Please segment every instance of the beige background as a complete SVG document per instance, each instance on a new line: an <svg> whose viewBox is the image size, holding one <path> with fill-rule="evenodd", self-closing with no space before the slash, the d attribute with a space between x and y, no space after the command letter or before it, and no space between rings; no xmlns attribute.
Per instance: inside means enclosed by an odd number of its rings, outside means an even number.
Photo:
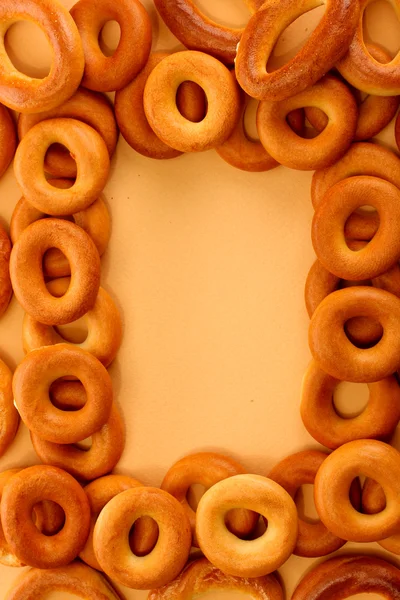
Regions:
<svg viewBox="0 0 400 600"><path fill-rule="evenodd" d="M280 168L268 173L250 174L231 168L213 151L162 162L149 160L132 151L121 137L113 162L111 176L106 192L113 219L112 239L103 261L102 282L118 301L124 317L124 342L111 371L117 399L124 413L127 431L126 449L116 471L133 475L147 484L158 486L170 465L185 454L201 450L222 451L240 460L249 471L265 475L278 460L297 450L318 446L303 428L299 415L299 395L302 376L310 357L307 345L308 320L303 299L304 282L313 258L310 236L312 211L309 194L311 174ZM50 62L45 38L36 27L17 23L8 34L8 49L16 65L31 74L43 75ZM0 354L13 369L22 358L21 335L22 311L14 300L0 324ZM393 50L398 50L399 27L388 4L372 5L366 18L370 35ZM244 24L249 16L241 0L203 0L197 3L210 15L230 25ZM276 50L279 62L283 62L313 28L321 13L316 11L300 19L284 35ZM21 426L15 443L0 461L0 470L37 462L26 428ZM11 167L0 183L0 216L7 224L20 194ZM289 597L302 574L313 561L292 557L280 571ZM175 49L180 45L158 20L151 0L145 1L154 25L154 48ZM0 597L20 571L0 566ZM364 386L349 386L340 392L347 402L365 399ZM146 597L145 593L125 589L127 599L140 600ZM393 132L391 127L382 135L385 142L393 146ZM115 28L110 27L106 37L112 44ZM307 493L307 511L312 514L311 494ZM345 550L367 548L349 544ZM73 0L63 0L69 9ZM70 596L55 594L59 600ZM248 129L254 133L254 122Z"/></svg>

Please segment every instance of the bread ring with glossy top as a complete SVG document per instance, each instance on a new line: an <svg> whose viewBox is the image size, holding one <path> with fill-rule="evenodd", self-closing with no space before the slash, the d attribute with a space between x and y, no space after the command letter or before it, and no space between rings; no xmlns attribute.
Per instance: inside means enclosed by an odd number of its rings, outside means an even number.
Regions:
<svg viewBox="0 0 400 600"><path fill-rule="evenodd" d="M98 479L88 484L84 489L88 497L91 510L91 526L89 536L85 546L79 556L84 561L90 566L99 570L101 569L94 552L93 543L93 535L95 524L100 513L109 501L117 495L128 489L144 486L141 482L131 477L122 475L112 474ZM130 544L135 555L142 556L148 554L154 547L158 538L158 528L154 521L149 517L142 517L135 522L133 534L130 535Z"/></svg>
<svg viewBox="0 0 400 600"><path fill-rule="evenodd" d="M336 412L333 402L333 395L340 381L329 375L320 369L315 361L311 361L303 378L300 411L303 423L310 435L320 443L329 448L334 449L352 440L369 438L387 440L395 430L400 419L400 388L394 375L389 376L377 382L368 384L369 394L368 404L358 416L350 418L343 418Z"/></svg>
<svg viewBox="0 0 400 600"><path fill-rule="evenodd" d="M160 487L175 497L182 505L190 521L193 538L192 545L198 546L195 530L196 524L196 513L188 503L187 495L192 484L200 484L208 489L220 481L234 475L245 473L244 467L230 457L215 453L207 452L201 452L184 457L175 463L166 474ZM259 518L257 514L249 511L239 510L231 513L227 518L227 525L230 531L239 537L246 537L254 530Z"/></svg>
<svg viewBox="0 0 400 600"><path fill-rule="evenodd" d="M193 600L199 596L213 591L241 593L248 595L254 600L283 600L284 596L282 588L276 577L273 574L255 578L241 578L228 575L219 570L206 559L202 558L190 563L176 580L170 584L157 590L152 590L148 596L148 600Z"/></svg>
<svg viewBox="0 0 400 600"><path fill-rule="evenodd" d="M315 480L314 491L315 504L321 520L330 531L339 537L353 542L368 542L377 541L396 533L400 528L400 512L398 508L400 489L400 453L388 444L375 440L356 440L342 445L326 458L319 469ZM349 497L349 491L352 481L361 474L374 479L383 487L387 501L385 510L375 515L366 515L359 512L352 506Z"/></svg>
<svg viewBox="0 0 400 600"><path fill-rule="evenodd" d="M237 78L241 87L251 96L261 100L278 101L285 100L302 92L307 88L312 86L328 72L345 53L353 37L359 17L359 1L335 0L303 0L295 2L291 0L266 0L259 9L251 18L242 36L235 61ZM326 5L325 12L319 24L299 52L283 66L271 72L266 71L268 60L281 33L297 18L322 4Z"/></svg>
<svg viewBox="0 0 400 600"><path fill-rule="evenodd" d="M102 575L95 570L79 562L74 562L66 566L47 570L33 568L24 572L13 584L6 594L5 600L44 600L50 594L59 591L63 594L66 593L83 598L87 600L121 600L121 596Z"/></svg>
<svg viewBox="0 0 400 600"><path fill-rule="evenodd" d="M374 0L359 0L360 10L358 21L354 36L351 42L347 53L337 62L336 67L343 77L352 85L358 89L368 94L383 96L394 96L400 94L400 52L397 53L395 57L388 62L383 63L375 58L369 51L364 40L364 34L363 27L365 11L368 6ZM400 4L399 0L389 0L396 14L400 16Z"/></svg>
<svg viewBox="0 0 400 600"><path fill-rule="evenodd" d="M53 346L46 346L30 352L23 360L17 368L14 375L13 386L15 402L22 419L29 429L45 440L58 444L72 444L83 440L99 430L110 418L113 396L111 379L106 369L96 358L86 351L67 344L57 344ZM77 377L84 386L87 396L87 401L81 410L71 411L62 411L52 404L49 394L50 385L59 378L72 375Z"/></svg>
<svg viewBox="0 0 400 600"><path fill-rule="evenodd" d="M13 374L7 365L0 358L0 457L2 457L14 439L18 429L20 419L18 412L14 406L12 384Z"/></svg>
<svg viewBox="0 0 400 600"><path fill-rule="evenodd" d="M205 492L198 505L196 523L196 533L200 548L209 561L226 574L241 577L258 577L271 573L283 564L291 555L296 544L298 532L298 521L296 505L288 493L280 486L273 481L262 476L245 474L234 476L219 482ZM269 527L260 538L253 540L241 540L229 531L225 525L224 518L229 510L240 507L259 513L269 522Z"/></svg>
<svg viewBox="0 0 400 600"><path fill-rule="evenodd" d="M87 208L95 201L103 190L109 175L110 160L106 144L100 134L87 124L75 119L58 118L45 120L38 123L29 130L19 144L14 161L14 170L15 176L25 198L39 210L47 214L63 216L73 214ZM55 188L45 177L44 168L44 161L47 150L53 143L60 143L67 147L76 160L78 172L77 178L72 186L66 189Z"/></svg>
<svg viewBox="0 0 400 600"><path fill-rule="evenodd" d="M144 108L147 119L152 129L163 142L182 152L193 152L206 150L220 145L229 137L240 115L240 99L239 88L228 69L216 59L202 52L181 51L164 58L149 74L144 92ZM189 121L180 112L176 104L176 94L179 87L185 81L194 81L204 90L208 104L207 113L204 119L197 123Z"/></svg>
<svg viewBox="0 0 400 600"><path fill-rule="evenodd" d="M155 52L150 55L145 68L124 88L118 91L115 96L115 114L121 133L127 142L134 150L147 157L157 159L166 159L178 157L182 153L172 148L159 139L148 123L143 104L145 86L150 73L164 58L168 57L171 53ZM176 99L178 109L185 118L191 121L197 122L203 120L206 110L206 104L203 90L197 84L185 80L178 89Z"/></svg>
<svg viewBox="0 0 400 600"><path fill-rule="evenodd" d="M338 556L318 565L308 572L295 590L291 600L335 600L339 598L343 600L365 592L379 595L388 600L397 600L400 596L400 570L389 562L373 556L344 555Z"/></svg>
<svg viewBox="0 0 400 600"><path fill-rule="evenodd" d="M84 230L92 239L97 249L100 256L102 256L106 249L110 238L111 230L111 222L110 215L102 193L88 208L71 215L73 222ZM31 224L36 221L50 216L38 210L23 197L17 203L11 216L10 229L10 236L13 244L15 244L22 232ZM67 276L71 274L71 268L68 260L58 248L50 248L45 254L43 258L43 272L45 276L54 278ZM73 181L64 179L54 179L51 184L56 187L66 188L71 187Z"/></svg>
<svg viewBox="0 0 400 600"><path fill-rule="evenodd" d="M18 120L18 133L20 141L32 127L43 120L58 118L72 118L83 122L95 129L102 137L106 145L110 158L114 154L118 137L118 131L111 103L106 96L88 90L84 88L79 88L74 95L61 105L51 110L34 114L20 114ZM50 147L45 156L44 170L54 176L75 178L77 174L76 162L69 153L60 148Z"/></svg>
<svg viewBox="0 0 400 600"><path fill-rule="evenodd" d="M10 266L11 244L8 234L0 222L0 316L5 313L9 305L13 292L10 275Z"/></svg>
<svg viewBox="0 0 400 600"><path fill-rule="evenodd" d="M78 347L94 355L105 367L109 366L114 359L120 346L122 338L122 324L119 312L112 298L104 289L100 287L94 307L85 314L88 332L86 339L80 343L74 343L72 347ZM25 353L37 348L66 342L64 337L55 328L48 325L44 325L32 318L29 314L25 313L22 330L22 340ZM54 297L62 297L66 292L70 284L70 278L53 279L47 283L47 289Z"/></svg>
<svg viewBox="0 0 400 600"><path fill-rule="evenodd" d="M366 479L363 487L362 496L362 508L364 513L369 514L375 514L384 510L386 506L386 499L382 488L377 481L370 479ZM400 555L400 527L398 532L385 539L378 541L378 544L386 550L393 553L393 554Z"/></svg>
<svg viewBox="0 0 400 600"><path fill-rule="evenodd" d="M306 450L291 455L282 460L269 472L268 477L283 487L294 499L301 486L307 484L313 484L318 470L328 455L316 450ZM310 523L299 517L298 521L299 531L296 545L293 552L296 556L309 557L319 557L324 556L341 548L346 542L329 531L321 521ZM351 501L355 507L359 508L361 501L361 490L359 481L357 478L349 492Z"/></svg>
<svg viewBox="0 0 400 600"><path fill-rule="evenodd" d="M17 146L17 141L16 128L12 117L8 109L0 103L0 177L4 174L13 159Z"/></svg>
<svg viewBox="0 0 400 600"><path fill-rule="evenodd" d="M309 88L280 102L266 101L260 102L257 112L257 128L261 142L266 150L280 163L291 168L303 170L313 170L330 166L343 156L353 140L357 122L358 110L354 97L346 85L336 78L328 75ZM323 110L329 118L328 126L317 137L310 139L302 138L293 131L286 120L287 115L294 110L303 108L309 106L314 106Z"/></svg>
<svg viewBox="0 0 400 600"><path fill-rule="evenodd" d="M380 178L365 176L346 178L330 188L315 212L312 225L312 243L318 258L328 271L343 279L358 281L373 278L387 271L400 259L400 224L397 230L397 223L400 223L400 190L392 184ZM355 210L365 205L371 205L377 210L380 222L378 230L370 242L363 248L353 251L347 244L344 230L347 219Z"/></svg>
<svg viewBox="0 0 400 600"><path fill-rule="evenodd" d="M88 536L90 524L90 508L86 494L77 481L69 474L55 467L41 465L26 468L13 475L4 487L1 503L1 520L5 537L10 548L20 561L28 565L43 569L52 568L68 564L76 557L83 547ZM50 500L60 505L65 513L66 517L64 527L58 533L52 536L47 536L38 531L32 519L32 511L35 505L44 500Z"/></svg>
<svg viewBox="0 0 400 600"><path fill-rule="evenodd" d="M41 462L61 468L80 480L89 481L105 475L115 467L121 457L125 443L125 433L123 421L116 405L113 402L108 420L98 431L93 432L91 445L89 449L82 449L73 444L58 444L44 440L34 433L30 434L33 447ZM75 411L82 409L86 401L86 392L80 382L59 381L57 386L51 386L51 397L53 405L61 410L69 410L73 407Z"/></svg>
<svg viewBox="0 0 400 600"><path fill-rule="evenodd" d="M400 339L397 332L400 326L400 299L386 291L365 286L359 286L340 290L329 295L321 302L311 318L309 330L309 344L312 355L322 369L337 379L344 381L368 383L378 381L396 372L399 366L400 346ZM361 316L373 319L380 323L384 332L383 336L373 347L364 349L358 348L347 338L344 328L345 323L350 319Z"/></svg>
<svg viewBox="0 0 400 600"><path fill-rule="evenodd" d="M138 0L118 0L118 2L111 2L107 0L97 0L95 4L90 0L79 0L72 8L70 12L78 28L81 37L85 58L85 68L82 83L84 87L98 91L113 91L123 88L142 70L148 58L150 52L152 39L152 28L149 16L142 3ZM121 33L118 45L112 56L105 56L99 45L99 37L104 26L108 21L115 21L119 24Z"/></svg>
<svg viewBox="0 0 400 600"><path fill-rule="evenodd" d="M147 589L160 587L169 583L180 573L187 561L191 545L191 533L189 521L183 508L179 502L165 491L149 487L136 487L125 491L112 498L100 513L94 529L93 542L96 557L104 572L115 581L133 589ZM153 550L145 556L137 557L131 549L129 542L129 533L133 524L141 517L152 517L159 527L159 539Z"/></svg>
<svg viewBox="0 0 400 600"><path fill-rule="evenodd" d="M98 294L100 279L100 258L94 242L85 231L75 224L59 219L43 219L33 223L23 231L13 248L11 255L10 268L11 279L15 295L26 312L41 323L52 325L57 325L69 323L79 318L93 308ZM65 295L57 299L48 292L43 275L42 259L49 248L59 248L72 266L71 283Z"/></svg>
<svg viewBox="0 0 400 600"><path fill-rule="evenodd" d="M81 82L84 66L84 58L81 40L75 24L69 13L59 0L26 0L22 2L2 3L0 7L0 25L1 29L0 50L0 62L1 66L0 83L0 102L16 111L30 113L48 110L65 102L76 90ZM52 48L52 62L50 73L42 79L32 78L16 70L5 49L5 35L8 30L16 21L26 20L35 23L45 34Z"/></svg>

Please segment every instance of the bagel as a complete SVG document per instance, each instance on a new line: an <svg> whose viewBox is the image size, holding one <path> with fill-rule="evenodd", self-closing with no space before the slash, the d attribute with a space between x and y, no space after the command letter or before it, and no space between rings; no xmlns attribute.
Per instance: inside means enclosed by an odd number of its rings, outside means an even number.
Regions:
<svg viewBox="0 0 400 600"><path fill-rule="evenodd" d="M1 418L0 425L0 457L3 456L13 441L18 430L19 422L20 421L18 412L14 406L12 385L13 375L8 366L0 359L0 414Z"/></svg>

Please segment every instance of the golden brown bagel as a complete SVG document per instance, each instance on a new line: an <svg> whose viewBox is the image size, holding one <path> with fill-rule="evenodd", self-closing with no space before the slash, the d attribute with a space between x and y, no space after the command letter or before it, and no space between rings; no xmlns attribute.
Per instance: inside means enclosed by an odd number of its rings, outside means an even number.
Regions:
<svg viewBox="0 0 400 600"><path fill-rule="evenodd" d="M363 487L362 500L362 504L363 512L367 514L375 514L384 510L386 506L386 497L380 484L372 479L366 479ZM399 555L400 553L400 528L399 532L385 539L378 541L378 544L386 550L394 554Z"/></svg>
<svg viewBox="0 0 400 600"><path fill-rule="evenodd" d="M67 473L55 467L40 465L26 468L13 475L4 487L1 503L1 520L5 537L10 548L20 561L28 565L46 569L68 564L76 557L83 547L88 536L90 523L90 509L88 500L85 493L76 480ZM66 516L65 523L60 532L53 536L47 536L38 531L32 519L32 511L35 505L44 500L50 500L60 505L64 511Z"/></svg>
<svg viewBox="0 0 400 600"><path fill-rule="evenodd" d="M111 378L104 367L94 356L83 350L67 344L58 344L40 348L29 353L16 369L13 381L13 387L15 402L22 419L29 429L45 440L55 443L68 444L79 442L100 429L109 420L113 397ZM71 375L77 377L83 385L87 395L87 400L83 408L72 412L59 410L52 404L49 394L50 385L59 378Z"/></svg>
<svg viewBox="0 0 400 600"><path fill-rule="evenodd" d="M92 239L97 249L100 256L102 256L106 249L110 238L111 230L111 224L110 215L102 193L88 208L78 212L71 216L73 222L84 230ZM38 220L50 216L38 210L25 199L22 197L15 206L11 219L10 226L10 236L14 245L21 234L29 225ZM43 271L45 276L54 278L67 276L71 274L70 264L61 251L56 248L50 248L45 254L43 258ZM67 188L71 187L73 181L64 179L54 179L51 184L56 187Z"/></svg>
<svg viewBox="0 0 400 600"><path fill-rule="evenodd" d="M20 112L29 113L38 112L51 109L65 102L77 89L81 81L84 67L84 56L79 33L73 20L66 9L59 0L24 0L23 2L15 1L0 4L0 25L3 33L0 48L0 62L1 66L0 83L0 102L12 109ZM50 73L42 79L32 78L16 70L8 56L4 44L5 33L12 24L20 20L25 20L33 22L45 33L46 37L52 48L52 62Z"/></svg>
<svg viewBox="0 0 400 600"><path fill-rule="evenodd" d="M84 489L88 497L91 510L91 526L89 536L85 546L79 555L82 560L92 567L101 570L100 566L95 555L93 545L93 534L95 525L99 514L112 498L128 489L144 486L143 484L134 478L122 475L112 474L98 479L88 484ZM154 547L158 538L158 528L154 521L148 517L143 517L137 520L134 527L134 532L130 537L130 542L132 550L136 555L141 556L148 554Z"/></svg>
<svg viewBox="0 0 400 600"><path fill-rule="evenodd" d="M127 142L134 150L147 157L157 159L166 159L178 157L182 153L172 148L160 140L149 125L144 109L143 100L145 86L150 73L164 58L168 57L171 53L155 52L150 55L145 67L127 86L117 92L115 96L115 114L121 133ZM185 118L194 122L202 121L206 111L204 91L194 82L184 81L178 89L176 99L178 109Z"/></svg>
<svg viewBox="0 0 400 600"><path fill-rule="evenodd" d="M62 594L66 593L90 600L121 600L121 596L101 574L85 565L79 562L73 562L67 566L51 569L31 569L23 574L16 580L8 591L5 597L6 600L43 600L50 593L56 593L58 590Z"/></svg>
<svg viewBox="0 0 400 600"><path fill-rule="evenodd" d="M315 361L311 361L303 379L300 412L303 423L309 433L320 443L329 448L334 449L352 440L369 438L387 440L394 431L400 419L400 388L395 377L392 375L380 381L368 384L369 392L369 398L367 406L358 416L351 418L343 418L336 412L333 402L333 396L336 388L340 382L320 369Z"/></svg>
<svg viewBox="0 0 400 600"><path fill-rule="evenodd" d="M339 537L353 542L368 542L377 541L396 533L400 528L400 512L398 508L400 489L400 453L392 447L382 442L375 440L357 440L345 444L336 450L324 461L319 469L315 480L314 491L315 504L321 520L330 531ZM351 504L348 493L352 480L360 474L373 478L383 487L387 502L386 509L375 515L364 515L357 511Z"/></svg>
<svg viewBox="0 0 400 600"><path fill-rule="evenodd" d="M322 301L311 318L309 330L309 342L311 353L321 369L337 379L344 381L368 383L378 381L393 374L398 369L400 352L400 340L397 332L400 325L400 300L394 295L382 290L365 286L360 286L335 291ZM345 323L350 319L361 316L370 318L379 322L383 328L384 334L377 344L370 348L364 349L357 348L347 337L344 328Z"/></svg>
<svg viewBox="0 0 400 600"><path fill-rule="evenodd" d="M11 243L7 233L2 224L0 222L0 317L7 310L12 296L13 290L10 275L10 265Z"/></svg>
<svg viewBox="0 0 400 600"><path fill-rule="evenodd" d="M267 476L284 488L290 495L294 499L301 486L307 484L313 484L318 470L328 455L316 450L306 450L287 457L278 463ZM330 532L321 521L310 523L298 517L298 523L299 531L296 545L293 551L296 555L309 558L324 556L341 548L346 542ZM362 495L358 478L350 491L352 503L357 509Z"/></svg>
<svg viewBox="0 0 400 600"><path fill-rule="evenodd" d="M114 91L124 87L142 70L150 53L152 38L152 28L150 19L146 10L139 0L119 0L115 2L108 0L97 0L95 4L90 0L79 0L72 8L70 12L77 26L81 37L85 58L85 68L82 83L84 87L98 91ZM121 33L120 40L116 49L112 56L105 56L99 45L99 36L103 27L109 21L117 21L120 27Z"/></svg>
<svg viewBox="0 0 400 600"><path fill-rule="evenodd" d="M16 297L26 312L41 323L52 325L69 323L79 318L93 308L97 297L100 281L100 258L96 247L88 234L75 224L59 219L43 219L33 223L23 231L13 248L10 263L11 280ZM46 288L42 268L42 259L49 248L59 248L67 258L72 267L71 283L65 295L60 298L53 297Z"/></svg>
<svg viewBox="0 0 400 600"><path fill-rule="evenodd" d="M305 170L321 169L330 166L343 156L353 140L357 122L358 110L355 100L348 87L336 78L328 75L311 87L280 102L265 100L260 102L257 112L257 128L261 142L266 150L280 163L291 168ZM301 137L295 133L289 125L286 118L291 111L304 108L308 106L314 106L323 110L329 118L328 126L317 137L310 139Z"/></svg>
<svg viewBox="0 0 400 600"><path fill-rule="evenodd" d="M237 78L240 85L250 96L263 100L276 101L285 100L302 92L307 88L312 86L328 72L345 53L353 37L359 16L359 8L358 1L336 0L303 0L296 2L289 0L266 0L260 8L251 18L241 38L235 63ZM269 73L266 66L269 58L280 35L287 26L303 14L322 4L326 6L323 17L315 30L298 53L279 69Z"/></svg>
<svg viewBox="0 0 400 600"><path fill-rule="evenodd" d="M258 577L269 574L283 564L292 553L296 543L298 532L298 522L296 506L289 494L280 486L273 481L261 476L244 474L231 477L217 483L204 494L198 505L196 523L196 533L200 548L208 560L226 574L241 577ZM251 541L241 540L230 533L225 524L224 518L229 510L239 507L254 511L262 515L270 524L266 532L259 538Z"/></svg>
<svg viewBox="0 0 400 600"><path fill-rule="evenodd" d="M254 600L283 600L283 590L277 579L274 575L267 575L263 577L253 578L242 578L230 576L225 574L214 566L206 558L201 558L190 563L176 580L170 584L159 589L151 591L147 600L190 600L207 593L214 591L241 593L248 595Z"/></svg>
<svg viewBox="0 0 400 600"><path fill-rule="evenodd" d="M118 131L111 103L106 96L80 87L74 95L60 106L47 111L34 114L20 114L18 120L18 133L20 141L32 127L43 120L58 118L70 118L82 121L97 131L105 142L111 159L116 147L118 135ZM45 171L53 176L74 178L78 175L75 161L70 154L61 148L54 147L49 149L45 156L44 167Z"/></svg>
<svg viewBox="0 0 400 600"><path fill-rule="evenodd" d="M7 365L0 359L0 458L4 454L14 439L18 429L20 419L18 412L15 407L13 401L13 395L12 384L13 374Z"/></svg>
<svg viewBox="0 0 400 600"><path fill-rule="evenodd" d="M112 498L100 513L94 529L93 544L97 560L106 574L114 580L130 588L139 589L157 588L169 583L180 573L187 561L191 544L191 533L189 521L183 508L179 502L165 491L148 487L137 487L125 491ZM139 557L132 553L129 543L129 531L137 519L145 516L153 518L156 522L160 532L157 544L151 552L145 556Z"/></svg>
<svg viewBox="0 0 400 600"><path fill-rule="evenodd" d="M246 473L244 469L239 463L227 456L220 454L208 452L203 452L186 456L175 463L166 474L160 487L175 497L182 505L190 521L193 539L192 545L198 546L195 530L196 526L196 512L192 509L187 500L187 495L192 484L200 484L208 489L220 481L234 475ZM239 510L230 514L227 518L227 525L230 531L239 537L247 537L255 527L258 521L258 515L249 511Z"/></svg>
<svg viewBox="0 0 400 600"><path fill-rule="evenodd" d="M0 564L10 567L20 567L25 564L19 560L11 550L5 538L2 526L0 520ZM14 469L10 469L0 473L0 501L1 503L4 488L5 486L12 476L21 471L20 467Z"/></svg>
<svg viewBox="0 0 400 600"><path fill-rule="evenodd" d="M318 258L328 271L343 279L356 281L365 280L376 277L388 271L400 258L400 224L398 232L397 225L400 221L400 190L392 184L382 179L368 176L358 176L349 178L341 181L330 188L315 212L312 225L312 243ZM378 230L370 242L364 247L355 252L347 244L344 230L347 219L356 210L365 205L369 205L375 208L379 216L380 224Z"/></svg>
<svg viewBox="0 0 400 600"><path fill-rule="evenodd" d="M216 59L202 52L188 51L183 51L171 55L163 59L151 72L148 77L144 92L144 108L147 119L151 127L159 138L168 145L182 152L193 152L206 150L220 145L229 137L240 115L240 101L239 88L228 69ZM176 94L180 85L187 80L197 83L205 92L208 103L207 114L202 121L194 123L183 117L176 104Z"/></svg>
<svg viewBox="0 0 400 600"><path fill-rule="evenodd" d="M106 144L100 134L87 124L75 119L58 118L42 121L38 123L29 130L19 144L14 161L14 170L15 176L25 198L39 210L47 214L58 215L70 215L87 208L97 199L106 184L109 173L110 161ZM78 172L77 178L72 186L66 189L55 188L45 177L44 168L44 158L49 147L55 143L60 143L67 147L76 160Z"/></svg>
<svg viewBox="0 0 400 600"><path fill-rule="evenodd" d="M17 144L16 128L12 117L8 109L0 103L0 177L5 173L13 158L16 150Z"/></svg>
<svg viewBox="0 0 400 600"><path fill-rule="evenodd" d="M291 600L328 600L347 599L363 592L377 594L388 600L397 600L400 596L400 570L388 562L373 556L350 556L346 555L336 557L318 565L308 572L295 590Z"/></svg>
<svg viewBox="0 0 400 600"><path fill-rule="evenodd" d="M104 289L100 287L93 309L89 310L85 316L88 332L86 339L82 342L72 345L91 353L107 368L114 359L120 346L122 338L122 326L120 314L112 298ZM25 313L22 330L22 340L25 353L37 348L65 342L65 340L54 327L42 324ZM66 292L70 283L70 278L63 278L53 280L47 283L47 288L54 297L62 297Z"/></svg>

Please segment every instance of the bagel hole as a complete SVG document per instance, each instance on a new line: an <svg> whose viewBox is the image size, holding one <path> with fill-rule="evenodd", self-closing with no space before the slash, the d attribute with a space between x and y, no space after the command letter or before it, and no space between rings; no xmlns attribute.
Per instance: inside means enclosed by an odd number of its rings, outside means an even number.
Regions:
<svg viewBox="0 0 400 600"><path fill-rule="evenodd" d="M363 16L363 29L365 42L370 42L378 44L383 48L388 51L392 58L399 52L400 48L399 42L400 36L400 24L399 19L391 3L385 0L379 0L368 5Z"/></svg>
<svg viewBox="0 0 400 600"><path fill-rule="evenodd" d="M186 497L188 503L192 510L196 512L199 503L202 497L206 491L206 487L200 484L194 483L189 488L187 492Z"/></svg>
<svg viewBox="0 0 400 600"><path fill-rule="evenodd" d="M130 529L129 536L129 544L132 552L137 556L142 557L148 555L155 547L158 541L159 535L159 528L157 522L150 517L147 516L142 518L137 519Z"/></svg>
<svg viewBox="0 0 400 600"><path fill-rule="evenodd" d="M46 161L48 160L49 152L56 153L59 155L59 159L63 160L62 159L68 156L76 163L74 156L67 147L59 143L55 143L50 145L46 152L45 159L45 170L46 168ZM71 187L74 183L71 179L71 185L66 187ZM50 178L47 182L52 185ZM52 187L57 187L56 185Z"/></svg>
<svg viewBox="0 0 400 600"><path fill-rule="evenodd" d="M314 484L303 484L297 491L294 500L295 501L299 517L301 519L309 523L315 524L319 521L319 517L315 507L314 498Z"/></svg>
<svg viewBox="0 0 400 600"><path fill-rule="evenodd" d="M267 529L267 524L266 520L259 515L255 525L252 530L247 533L241 533L232 527L230 519L233 515L235 510L237 511L238 509L233 509L225 514L224 522L227 529L234 535L238 538L244 540L252 540L256 539L260 537L264 534ZM240 509L238 510L243 511L245 509Z"/></svg>
<svg viewBox="0 0 400 600"><path fill-rule="evenodd" d="M64 526L66 518L64 509L56 502L46 500L38 503L33 506L32 513L32 520L38 530L44 535L48 537L54 536L61 531Z"/></svg>
<svg viewBox="0 0 400 600"><path fill-rule="evenodd" d="M51 69L52 59L52 51L47 37L40 27L31 21L20 20L9 27L6 33L4 43L7 54L14 67L20 72L32 78L43 79L49 75Z"/></svg>
<svg viewBox="0 0 400 600"><path fill-rule="evenodd" d="M88 329L87 318L84 316L79 319L68 324L64 325L54 326L54 329L58 334L61 338L67 342L75 344L81 344L85 342L87 338L88 334Z"/></svg>
<svg viewBox="0 0 400 600"><path fill-rule="evenodd" d="M201 122L206 117L208 109L208 104L206 95L203 89L199 85L194 82L184 81L178 88L176 94L176 105L181 115L186 119L192 122L197 123ZM187 85L190 83L190 87Z"/></svg>
<svg viewBox="0 0 400 600"><path fill-rule="evenodd" d="M99 46L103 54L107 57L111 57L115 52L120 42L121 36L121 28L118 22L114 20L110 20L103 26L99 33L98 40Z"/></svg>
<svg viewBox="0 0 400 600"><path fill-rule="evenodd" d="M303 14L290 24L280 35L275 45L267 63L267 71L271 72L278 69L290 61L303 47L318 25L325 11L325 7L321 5Z"/></svg>
<svg viewBox="0 0 400 600"><path fill-rule="evenodd" d="M344 330L347 337L352 344L358 348L363 349L367 349L376 345L381 339L383 335L383 328L377 320L366 317L358 317L347 320L344 326ZM361 283L356 282L356 286Z"/></svg>
<svg viewBox="0 0 400 600"><path fill-rule="evenodd" d="M229 11L226 10L226 3L222 2L216 2L212 0L194 0L194 3L203 14L210 19L215 22L230 28L242 28L246 26L250 17L249 10L247 9L243 0L230 0L229 5Z"/></svg>
<svg viewBox="0 0 400 600"><path fill-rule="evenodd" d="M365 501L365 497L364 495L362 510L363 513L373 515L379 513L386 508L387 503L385 494L381 486L375 487L378 483L370 478L365 478L364 485L364 491L366 485L367 479L371 484L372 482L375 484L373 493L367 497L369 498L368 502Z"/></svg>
<svg viewBox="0 0 400 600"><path fill-rule="evenodd" d="M342 419L351 419L356 417L364 411L368 403L369 397L369 392L368 385L364 384L347 382L340 382L334 392L332 400L335 411Z"/></svg>
<svg viewBox="0 0 400 600"><path fill-rule="evenodd" d="M243 125L245 134L248 140L255 142L259 142L259 137L256 124L256 120L257 110L259 105L259 101L253 98L249 98L244 115Z"/></svg>
<svg viewBox="0 0 400 600"><path fill-rule="evenodd" d="M93 440L92 441L92 436L88 437L83 440L75 443L72 445L77 449L86 452L90 450L92 446Z"/></svg>
<svg viewBox="0 0 400 600"><path fill-rule="evenodd" d="M84 388L80 382L74 381L67 381L61 378L54 381L49 388L49 396L50 400L55 407L63 411L74 412L81 409L86 404L87 398Z"/></svg>

